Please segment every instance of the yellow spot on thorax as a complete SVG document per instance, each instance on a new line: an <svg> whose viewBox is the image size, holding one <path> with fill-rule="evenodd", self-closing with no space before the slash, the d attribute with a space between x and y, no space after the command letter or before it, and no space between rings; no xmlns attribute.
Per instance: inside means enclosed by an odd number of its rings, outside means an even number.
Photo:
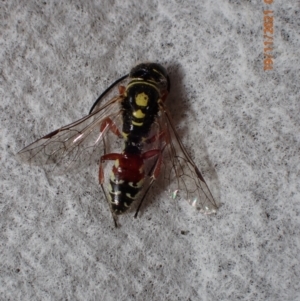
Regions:
<svg viewBox="0 0 300 301"><path fill-rule="evenodd" d="M145 106L143 107L147 106L149 98L143 91L142 93L140 93L136 96L135 100L137 105L141 106Z"/></svg>
<svg viewBox="0 0 300 301"><path fill-rule="evenodd" d="M138 110L133 112L133 116L137 118L144 118L145 116L145 115L140 109Z"/></svg>

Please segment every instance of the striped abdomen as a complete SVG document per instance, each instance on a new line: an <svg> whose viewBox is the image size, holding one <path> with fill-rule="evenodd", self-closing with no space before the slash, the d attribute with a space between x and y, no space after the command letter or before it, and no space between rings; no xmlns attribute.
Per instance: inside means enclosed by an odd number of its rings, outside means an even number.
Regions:
<svg viewBox="0 0 300 301"><path fill-rule="evenodd" d="M110 178L109 189L109 200L110 200L113 212L118 215L123 213L129 208L132 203L137 197L143 185L145 176L144 171L144 164L143 160L139 154L128 154L124 153L121 158L115 161Z"/></svg>

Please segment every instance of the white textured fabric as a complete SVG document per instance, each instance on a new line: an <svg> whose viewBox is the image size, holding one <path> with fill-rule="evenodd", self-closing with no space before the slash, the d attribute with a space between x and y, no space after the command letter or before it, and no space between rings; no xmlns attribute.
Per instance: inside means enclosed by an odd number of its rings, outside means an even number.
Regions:
<svg viewBox="0 0 300 301"><path fill-rule="evenodd" d="M296 1L277 1L269 5L259 1L219 1L215 0L161 1L56 1L1 1L0 93L1 97L0 126L1 148L0 195L1 217L0 248L0 300L7 300L241 300L299 300L300 246L299 125L299 68L300 64L299 7ZM168 104L175 123L182 126L181 137L202 170L214 194L223 204L215 216L202 216L185 202L173 202L163 195L163 186L151 191L138 220L130 213L120 218L121 228L115 230L108 207L97 184L97 176L94 172L72 173L57 177L48 177L42 167L31 167L17 162L14 156L21 148L40 137L87 114L96 97L116 79L125 74L138 62L157 61L170 71L172 86ZM263 67L263 9L274 10L274 71L264 72Z"/></svg>

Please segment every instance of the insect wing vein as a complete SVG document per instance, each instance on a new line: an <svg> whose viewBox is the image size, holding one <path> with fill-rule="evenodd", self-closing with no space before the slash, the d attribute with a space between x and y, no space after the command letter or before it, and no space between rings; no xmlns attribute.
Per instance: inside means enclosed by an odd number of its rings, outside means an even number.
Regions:
<svg viewBox="0 0 300 301"><path fill-rule="evenodd" d="M114 98L103 106L96 110L91 114L84 117L79 120L52 132L34 142L20 151L16 156L22 161L34 165L43 165L47 171L53 171L60 174L72 168L75 168L89 162L94 164L93 160L98 160L102 153L101 151L102 147L100 147L104 137L108 130L108 125L100 131L101 125L105 118L109 118L116 123L121 113L118 103L123 99L119 96Z"/></svg>
<svg viewBox="0 0 300 301"><path fill-rule="evenodd" d="M174 199L179 192L181 198L185 199L193 206L202 213L207 214L216 213L218 206L209 189L199 169L193 161L186 150L179 137L174 125L168 112L163 106L161 110L160 127L167 132L167 137L166 150L164 153L164 162L165 168L163 168L164 178Z"/></svg>

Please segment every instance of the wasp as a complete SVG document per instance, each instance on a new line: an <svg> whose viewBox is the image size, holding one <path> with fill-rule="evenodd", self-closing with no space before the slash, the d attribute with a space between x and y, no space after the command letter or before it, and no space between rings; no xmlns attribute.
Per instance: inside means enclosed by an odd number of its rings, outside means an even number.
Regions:
<svg viewBox="0 0 300 301"><path fill-rule="evenodd" d="M63 172L87 162L94 166L98 166L98 180L110 208L116 227L117 225L117 216L127 211L133 203L139 200L135 215L136 217L148 192L160 175L166 180L166 184L174 199L178 194L203 213L208 214L216 212L218 207L199 169L189 155L181 141L165 104L170 90L170 78L165 68L157 63L141 63L131 69L130 73L117 80L102 93L95 102L88 115L77 121L56 130L41 138L24 148L18 154L18 158L31 164L38 165ZM102 105L99 103L122 81L127 81L127 85L120 85L115 96ZM123 146L120 151L120 145L116 141L122 142Z"/></svg>

